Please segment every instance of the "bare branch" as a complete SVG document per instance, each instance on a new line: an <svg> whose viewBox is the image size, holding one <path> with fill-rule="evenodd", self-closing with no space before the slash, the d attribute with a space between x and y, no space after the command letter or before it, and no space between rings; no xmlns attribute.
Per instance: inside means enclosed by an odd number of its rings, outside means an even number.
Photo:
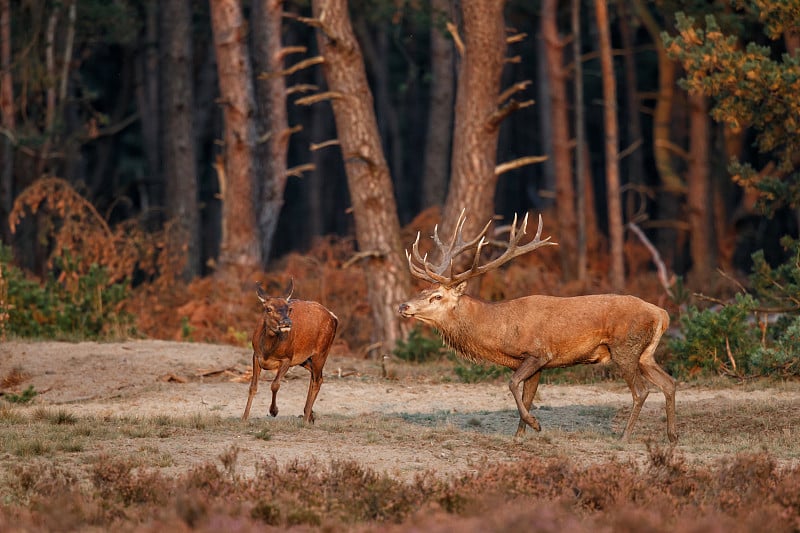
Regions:
<svg viewBox="0 0 800 533"><path fill-rule="evenodd" d="M659 279L666 293L672 298L673 294L671 289L672 283L669 279L667 269L658 251L638 226L632 222L628 222L627 227L632 231L633 231L651 253L652 259L656 265Z"/></svg>
<svg viewBox="0 0 800 533"><path fill-rule="evenodd" d="M348 268L359 261L368 258L380 258L385 256L385 254L379 251L373 250L371 251L362 251L355 254L345 262L342 265L342 269Z"/></svg>
<svg viewBox="0 0 800 533"><path fill-rule="evenodd" d="M260 79L268 79L279 76L287 76L316 65L324 63L325 59L321 56L316 56L314 57L305 59L296 63L289 68L277 71L264 72L257 77Z"/></svg>
<svg viewBox="0 0 800 533"><path fill-rule="evenodd" d="M316 151L327 147L334 146L338 146L340 143L338 139L332 139L319 143L310 143L310 151Z"/></svg>
<svg viewBox="0 0 800 533"><path fill-rule="evenodd" d="M511 99L508 103L497 110L490 116L487 122L487 128L493 129L498 127L501 122L511 114L516 111L530 106L534 104L534 100L530 100L522 102Z"/></svg>
<svg viewBox="0 0 800 533"><path fill-rule="evenodd" d="M508 99L512 95L518 92L525 90L533 82L530 80L526 80L519 82L515 83L500 94L497 99L497 103L500 104Z"/></svg>
<svg viewBox="0 0 800 533"><path fill-rule="evenodd" d="M515 56L505 58L504 62L508 64L520 64L522 61L520 54Z"/></svg>
<svg viewBox="0 0 800 533"><path fill-rule="evenodd" d="M307 53L307 46L286 46L288 47L283 47L279 53L278 58L283 59L289 55L296 53Z"/></svg>
<svg viewBox="0 0 800 533"><path fill-rule="evenodd" d="M311 84L298 84L291 87L287 88L287 96L296 93L302 93L311 91L315 91L319 89L318 86Z"/></svg>
<svg viewBox="0 0 800 533"><path fill-rule="evenodd" d="M304 172L310 172L315 170L316 168L315 164L311 163L308 163L289 168L286 171L286 176L292 176L296 177L301 178Z"/></svg>
<svg viewBox="0 0 800 533"><path fill-rule="evenodd" d="M296 104L301 105L311 105L327 100L342 99L346 96L342 93L334 91L328 91L326 92L320 93L306 97L300 98L295 101Z"/></svg>
<svg viewBox="0 0 800 533"><path fill-rule="evenodd" d="M465 50L465 46L459 35L457 26L451 22L447 22L446 27L448 31L451 35L454 41L456 48L461 56L463 57Z"/></svg>
<svg viewBox="0 0 800 533"><path fill-rule="evenodd" d="M549 156L527 156L503 163L500 164L495 167L495 175L498 176L511 170L519 168L528 165L543 162L547 160Z"/></svg>
<svg viewBox="0 0 800 533"><path fill-rule="evenodd" d="M638 139L633 142L625 149L618 154L618 159L621 160L628 156L641 146L643 142L642 139Z"/></svg>
<svg viewBox="0 0 800 533"><path fill-rule="evenodd" d="M506 38L506 43L508 44L512 44L523 41L527 36L527 33L517 33Z"/></svg>

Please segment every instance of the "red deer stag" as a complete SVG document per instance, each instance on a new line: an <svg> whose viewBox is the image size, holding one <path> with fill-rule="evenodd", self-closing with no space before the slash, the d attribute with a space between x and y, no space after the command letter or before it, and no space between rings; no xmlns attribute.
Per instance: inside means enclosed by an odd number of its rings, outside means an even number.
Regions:
<svg viewBox="0 0 800 533"><path fill-rule="evenodd" d="M487 361L514 369L509 385L521 417L515 436L521 437L528 426L540 432L540 424L530 411L543 369L612 361L617 364L633 395L633 407L622 438L629 438L649 391L645 379L661 389L666 399L667 434L671 442L677 442L675 415L675 381L655 361L654 352L669 323L669 316L665 310L632 296L612 294L560 297L535 295L499 302L485 302L464 293L467 280L499 267L513 258L552 243L549 238L541 239L542 224L541 215L535 238L526 244L519 244L526 230L527 214L518 228L515 214L508 243L489 241L486 236L491 220L475 238L466 242L462 237L465 216L463 210L448 243L442 243L436 226L432 238L441 253L441 262L432 266L419 252L419 233L410 253L406 251L410 271L413 276L436 285L399 306L401 316L414 318L437 329L446 343L471 362ZM475 254L470 267L459 273L453 273L455 257L467 251ZM481 265L481 252L486 245L504 247L502 255Z"/></svg>
<svg viewBox="0 0 800 533"><path fill-rule="evenodd" d="M281 380L290 367L299 365L309 370L311 376L303 417L305 422L314 423L313 406L323 381L323 369L338 326L338 318L322 305L316 302L291 299L293 282L286 298L266 296L259 283L257 287L257 295L262 304L263 310L262 316L253 334L253 369L247 402L242 418L243 421L247 420L253 399L257 391L259 377L261 369L277 372L271 385L272 400L269 412L274 418L278 413L276 398Z"/></svg>

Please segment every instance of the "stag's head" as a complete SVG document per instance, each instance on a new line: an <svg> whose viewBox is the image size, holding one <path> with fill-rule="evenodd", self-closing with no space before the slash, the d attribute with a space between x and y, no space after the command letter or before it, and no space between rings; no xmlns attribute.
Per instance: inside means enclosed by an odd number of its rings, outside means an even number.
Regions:
<svg viewBox="0 0 800 533"><path fill-rule="evenodd" d="M507 228L510 237L507 242L496 241L487 237L487 232L492 223L491 219L473 239L467 240L463 239L463 228L466 217L463 209L455 225L454 233L447 242L442 241L438 233L438 224L434 229L432 238L441 255L439 263L434 265L428 262L427 254L423 257L419 251L419 232L410 252L406 249L406 254L410 271L413 276L434 284L434 288L423 291L413 299L399 305L399 313L405 317L411 317L435 326L440 326L446 323L465 291L468 280L495 269L518 256L543 246L557 244L550 241L550 237L541 239L542 220L540 215L538 228L533 239L524 245L518 245L526 233L528 218L527 213L518 227L516 214L512 225ZM471 265L465 270L455 273L456 257L468 252L473 255ZM500 256L485 263L481 263L481 252L487 246L503 249ZM499 230L495 233L502 233L506 230Z"/></svg>
<svg viewBox="0 0 800 533"><path fill-rule="evenodd" d="M292 327L292 322L289 315L291 310L289 303L293 290L293 281L291 281L288 290L288 295L285 297L272 297L265 294L259 282L256 289L257 295L262 304L264 324L269 331L276 335L283 333L288 333Z"/></svg>

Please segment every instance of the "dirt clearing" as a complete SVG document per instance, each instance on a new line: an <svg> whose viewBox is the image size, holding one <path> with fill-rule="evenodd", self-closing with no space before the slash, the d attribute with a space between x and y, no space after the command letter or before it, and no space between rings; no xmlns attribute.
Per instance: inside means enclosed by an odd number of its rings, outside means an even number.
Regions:
<svg viewBox="0 0 800 533"><path fill-rule="evenodd" d="M543 432L529 431L525 440L512 439L519 418L505 382L470 384L451 382L441 375L424 376L426 367L417 367L416 376L393 380L383 378L381 364L333 353L326 366L325 380L315 406L316 424L308 427L300 421L308 384L308 372L301 368L291 369L278 394L279 416L268 417L270 372L264 375L247 424L239 421L247 398L251 350L238 347L148 340L116 343L7 342L0 346L0 379L18 371L22 378L2 392L15 395L32 385L38 394L30 404L19 407L0 401L0 405L29 414L40 407L98 420L168 418L215 421L158 435L134 435L90 442L68 458L79 463L81 454L137 454L154 458L149 463L174 473L218 458L234 445L238 450L238 464L245 475L258 460L273 457L281 463L297 459L353 459L368 467L409 480L422 471L432 470L441 475L459 475L486 463L522 461L531 456L568 457L581 465L612 460L641 462L647 457L647 442L667 447L663 395L653 389L641 413L632 441L625 444L618 439L631 407L630 393L623 381L584 385L541 385L535 404ZM740 452L770 452L781 465L797 465L800 455L800 384L794 383L731 385L723 389L680 385L677 397L679 451L689 462L706 463ZM5 451L1 457L6 466L20 459Z"/></svg>

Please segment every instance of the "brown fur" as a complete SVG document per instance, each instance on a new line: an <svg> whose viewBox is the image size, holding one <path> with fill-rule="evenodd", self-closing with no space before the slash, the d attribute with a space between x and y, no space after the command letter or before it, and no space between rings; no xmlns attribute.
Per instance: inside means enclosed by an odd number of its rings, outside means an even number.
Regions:
<svg viewBox="0 0 800 533"><path fill-rule="evenodd" d="M565 298L535 295L496 303L486 302L464 294L465 282L455 287L442 285L422 292L415 298L400 305L400 313L406 317L412 317L436 328L449 346L471 361L487 361L514 369L509 385L521 416L516 435L523 436L527 424L538 431L541 427L529 410L543 369L612 361L617 364L632 393L633 408L622 438L630 436L648 392L645 380L660 388L666 399L667 433L670 441L677 441L675 417L675 381L655 362L654 353L662 335L669 325L669 315L665 310L635 297L611 294L582 296ZM519 389L521 382L524 387L521 396Z"/></svg>
<svg viewBox="0 0 800 533"><path fill-rule="evenodd" d="M247 420L253 398L257 392L260 369L275 371L276 375L271 385L272 399L269 413L275 417L278 413L276 398L280 385L280 381L290 367L299 365L307 369L311 374L307 398L304 409L304 421L314 423L314 414L312 408L323 381L323 369L338 326L338 320L336 316L319 303L315 302L273 297L265 297L259 287L259 297L262 301L263 311L261 318L253 334L253 370L247 402L242 420Z"/></svg>

